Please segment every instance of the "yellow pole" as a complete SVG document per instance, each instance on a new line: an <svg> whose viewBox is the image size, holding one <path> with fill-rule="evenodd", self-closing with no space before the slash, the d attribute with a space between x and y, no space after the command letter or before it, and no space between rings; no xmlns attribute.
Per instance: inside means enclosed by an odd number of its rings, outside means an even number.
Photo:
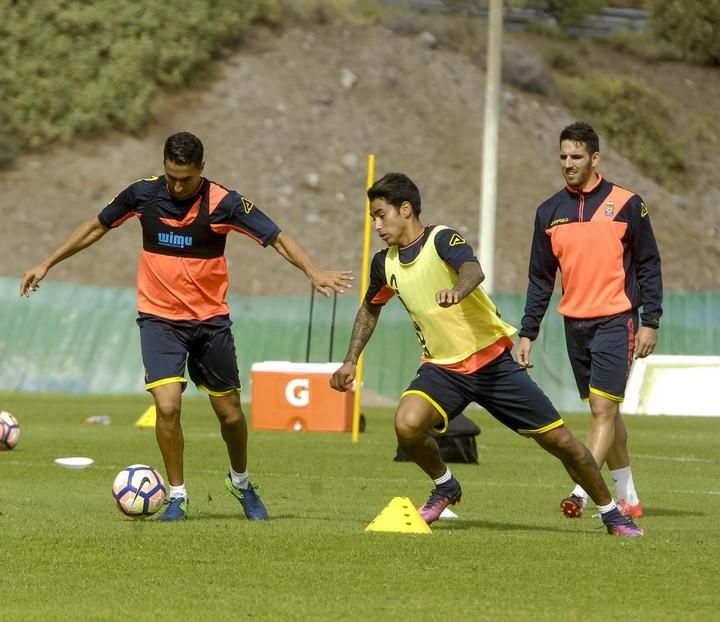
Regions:
<svg viewBox="0 0 720 622"><path fill-rule="evenodd" d="M365 203L365 213L362 270L361 272L360 299L361 306L368 287L371 224L369 200L366 194ZM356 372L353 414L352 437L352 442L357 442L359 437L360 417L361 393L364 364L364 352L359 356ZM373 183L374 179L375 158L374 154L368 154L368 160L367 181L366 188L370 188Z"/></svg>

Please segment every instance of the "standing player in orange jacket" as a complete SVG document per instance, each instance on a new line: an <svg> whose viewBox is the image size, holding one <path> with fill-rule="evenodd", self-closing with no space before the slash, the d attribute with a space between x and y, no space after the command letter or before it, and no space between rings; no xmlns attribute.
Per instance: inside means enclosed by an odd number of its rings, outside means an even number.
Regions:
<svg viewBox="0 0 720 622"><path fill-rule="evenodd" d="M233 231L243 233L264 247L269 245L310 279L316 291L328 296L331 289L342 293L352 279L350 271L326 271L318 269L298 242L281 230L247 198L203 177L204 149L200 139L186 131L169 136L164 145L164 175L136 181L116 196L98 215L80 224L57 250L23 276L19 293L28 297L53 266L93 244L111 230L136 215L141 222L143 243L138 273L138 320L145 373L145 387L153 396L157 412L156 437L164 462L170 487L168 503L158 520L173 521L187 518L189 506L183 471L184 438L180 422L182 393L186 385L185 368L198 388L207 392L227 448L230 466L224 485L240 503L248 520L268 520L268 513L250 481L247 469L247 423L240 404L240 381L226 295L229 279L224 252L227 234Z"/></svg>
<svg viewBox="0 0 720 622"><path fill-rule="evenodd" d="M516 356L521 365L529 367L532 342L537 336L553 290L557 269L561 272L563 294L557 311L564 316L567 349L581 399L589 401L592 418L587 445L599 465L607 464L614 482L619 506L628 517L641 518L643 510L634 485L627 444L627 432L620 411L633 358L643 358L654 352L662 309L662 285L660 256L645 203L638 195L604 179L596 170L600 159L598 135L588 123L576 122L563 129L560 135L560 159L566 186L539 206L537 210L531 250L526 304ZM581 517L589 495L577 485L570 495L561 502L561 509L567 517Z"/></svg>

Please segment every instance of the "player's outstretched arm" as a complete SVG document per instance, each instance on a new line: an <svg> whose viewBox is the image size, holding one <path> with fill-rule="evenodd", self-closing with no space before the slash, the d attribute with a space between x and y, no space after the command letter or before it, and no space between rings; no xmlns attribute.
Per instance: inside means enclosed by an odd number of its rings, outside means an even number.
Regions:
<svg viewBox="0 0 720 622"><path fill-rule="evenodd" d="M100 223L96 216L81 223L57 249L41 263L27 271L23 276L20 287L20 296L27 296L39 287L39 283L53 266L71 256L93 244L110 230Z"/></svg>
<svg viewBox="0 0 720 622"><path fill-rule="evenodd" d="M345 392L351 387L355 377L357 363L361 353L372 335L382 309L382 305L378 305L363 303L356 316L351 335L349 347L342 366L334 372L330 380L330 386L337 391Z"/></svg>
<svg viewBox="0 0 720 622"><path fill-rule="evenodd" d="M306 274L311 281L315 290L325 296L330 298L330 292L334 290L339 293L343 293L352 286L352 271L332 271L320 270L315 266L307 253L294 238L282 231L271 244L271 245L283 258Z"/></svg>

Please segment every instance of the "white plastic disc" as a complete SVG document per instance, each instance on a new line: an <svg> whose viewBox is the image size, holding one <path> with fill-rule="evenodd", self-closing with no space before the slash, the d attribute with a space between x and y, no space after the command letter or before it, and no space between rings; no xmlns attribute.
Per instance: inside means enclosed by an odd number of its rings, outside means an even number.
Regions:
<svg viewBox="0 0 720 622"><path fill-rule="evenodd" d="M61 466L66 468L81 469L85 468L93 464L94 460L90 458L86 457L68 457L64 458L59 458L55 460L55 463Z"/></svg>

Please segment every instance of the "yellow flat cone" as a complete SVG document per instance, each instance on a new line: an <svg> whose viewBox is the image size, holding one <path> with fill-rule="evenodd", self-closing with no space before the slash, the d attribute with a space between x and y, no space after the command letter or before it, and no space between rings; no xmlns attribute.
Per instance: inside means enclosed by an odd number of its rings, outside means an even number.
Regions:
<svg viewBox="0 0 720 622"><path fill-rule="evenodd" d="M141 428L154 428L156 421L156 409L155 405L148 407L147 409L136 422L134 426Z"/></svg>
<svg viewBox="0 0 720 622"><path fill-rule="evenodd" d="M425 534L432 533L431 529L425 522L408 497L395 497L390 502L376 517L366 528L365 531L391 532L402 533L420 533Z"/></svg>

